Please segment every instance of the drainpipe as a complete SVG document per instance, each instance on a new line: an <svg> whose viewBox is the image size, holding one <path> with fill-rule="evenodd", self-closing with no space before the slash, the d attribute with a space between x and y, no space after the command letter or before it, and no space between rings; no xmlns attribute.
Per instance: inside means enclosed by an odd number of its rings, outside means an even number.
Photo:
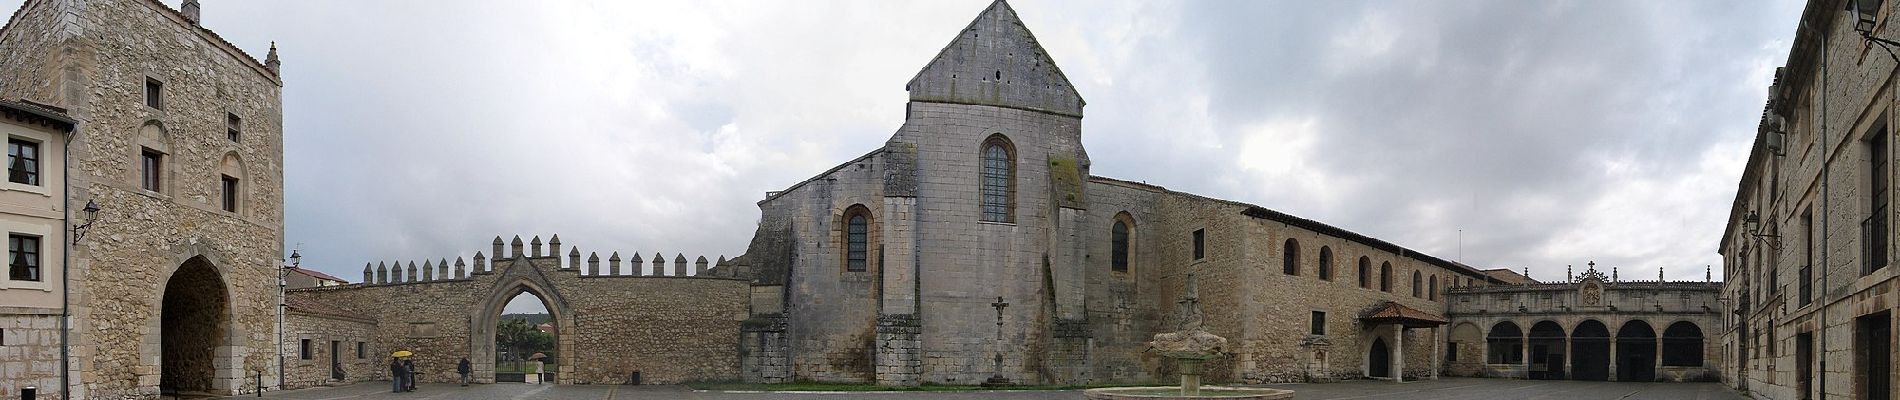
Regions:
<svg viewBox="0 0 1900 400"><path fill-rule="evenodd" d="M1832 143L1828 140L1828 89L1828 61L1830 38L1826 32L1819 32L1822 43L1822 50L1820 54L1820 82L1822 95L1820 101L1820 140L1823 145L1818 147L1822 154L1820 159L1822 163L1820 192L1822 215L1832 215L1829 197L1830 168L1829 167ZM1821 322L1820 349L1827 350L1827 311L1831 303L1828 299L1828 276L1832 274L1824 267L1821 275L1822 285L1822 304L1819 311ZM1827 354L1823 351L1819 358L1818 383L1811 390L1819 390L1819 399L1826 400ZM1831 235L1822 234L1822 250L1820 257L1822 266L1828 265L1828 242ZM1828 232L1828 218L1821 218L1821 232ZM1811 28L1804 22L1800 28L1805 29Z"/></svg>
<svg viewBox="0 0 1900 400"><path fill-rule="evenodd" d="M69 392L71 387L70 372L70 327L69 322L71 318L70 305L70 275L74 233L72 229L70 208L72 195L71 182L71 161L72 143L79 133L80 125L76 123L68 132L61 154L62 160L62 195L62 234L66 240L62 240L61 285L61 311L59 324L60 334L60 380L59 399L72 399Z"/></svg>

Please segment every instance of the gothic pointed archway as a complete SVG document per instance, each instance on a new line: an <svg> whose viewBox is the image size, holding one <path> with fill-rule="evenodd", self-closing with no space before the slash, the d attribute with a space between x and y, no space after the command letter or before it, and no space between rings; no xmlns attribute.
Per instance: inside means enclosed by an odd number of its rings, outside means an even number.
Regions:
<svg viewBox="0 0 1900 400"><path fill-rule="evenodd" d="M159 340L160 392L171 394L221 394L231 388L219 386L219 369L232 369L231 360L220 359L218 353L231 345L231 309L228 292L222 275L213 264L202 257L192 257L178 267L167 280L162 290L159 326Z"/></svg>
<svg viewBox="0 0 1900 400"><path fill-rule="evenodd" d="M553 363L546 366L544 371L552 374L552 383L563 384L573 383L574 362L572 336L574 322L571 309L552 283L533 266L524 262L500 272L503 276L494 286L486 300L479 304L471 312L469 332L470 359L473 369L473 378L476 382L495 383L496 337L496 327L507 304L518 295L525 293L537 297L546 308L555 326L559 327L555 332L556 356Z"/></svg>
<svg viewBox="0 0 1900 400"><path fill-rule="evenodd" d="M1391 371L1391 351L1382 338L1375 338L1370 347L1368 358L1368 376L1372 377L1387 378L1392 376Z"/></svg>

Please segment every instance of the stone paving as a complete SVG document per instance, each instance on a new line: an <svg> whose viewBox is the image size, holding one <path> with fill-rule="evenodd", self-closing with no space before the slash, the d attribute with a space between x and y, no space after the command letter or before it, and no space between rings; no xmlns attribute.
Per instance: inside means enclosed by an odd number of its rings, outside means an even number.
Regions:
<svg viewBox="0 0 1900 400"><path fill-rule="evenodd" d="M339 387L316 388L266 394L263 398L303 400L387 399L436 400L506 399L513 400L594 399L691 399L695 400L790 399L1020 399L1027 400L1058 399L1071 400L1084 398L1079 391L959 392L758 393L740 392L696 392L682 386L540 385L509 383L462 387L445 384L423 384L416 393L389 393L386 381ZM1637 383L1448 378L1443 380L1400 383L1377 381L1355 381L1326 384L1264 385L1270 387L1296 390L1296 399L1327 400L1374 399L1435 400L1465 399L1482 400L1526 399L1742 400L1746 397L1718 383ZM232 400L255 397L231 397Z"/></svg>

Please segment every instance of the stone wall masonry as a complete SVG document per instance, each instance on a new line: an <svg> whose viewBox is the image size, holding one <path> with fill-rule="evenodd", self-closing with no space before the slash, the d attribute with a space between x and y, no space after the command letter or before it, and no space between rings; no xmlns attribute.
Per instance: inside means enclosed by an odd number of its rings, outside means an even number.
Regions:
<svg viewBox="0 0 1900 400"><path fill-rule="evenodd" d="M387 365L389 353L374 339L378 329L374 321L369 319L305 312L294 309L285 316L285 342L282 350L285 363L285 388L292 389L319 386L334 386L366 381L388 380ZM331 365L333 359L343 372L342 379L333 378ZM302 340L310 340L310 359L303 358ZM331 341L337 342L340 351L332 353ZM357 350L359 342L364 347L360 356Z"/></svg>
<svg viewBox="0 0 1900 400"><path fill-rule="evenodd" d="M540 297L554 315L558 343L548 370L557 372L557 383L616 384L627 382L633 372L641 371L644 383L675 383L698 380L735 380L740 378L740 324L747 318L751 287L743 280L712 276L670 276L588 275L574 265L564 266L552 252L543 257L523 256L493 259L494 269L472 273L463 278L360 284L290 291L292 299L329 304L375 320L372 344L382 357L394 350L412 350L423 382L453 382L455 363L463 356L475 363L477 381L493 382L493 327L505 302L524 291Z"/></svg>
<svg viewBox="0 0 1900 400"><path fill-rule="evenodd" d="M85 240L73 248L73 385L66 392L72 398L112 399L157 397L163 374L210 377L208 386L185 388L226 394L245 393L255 388L241 377L275 370L277 268L282 256L282 135L280 81L260 63L155 0L30 1L0 34L0 47L10 56L0 61L0 98L32 98L68 109L81 128L70 148L73 189L66 206L95 201L103 208ZM209 370L167 371L158 365L164 336L160 319L165 282L187 260L203 260L215 270L231 318L198 344L214 351ZM162 146L167 156L163 190L146 192L137 185L137 154L144 145ZM223 211L217 204L223 161L237 160L241 192L238 212ZM164 107L154 108L144 105L144 86L148 79L164 82ZM225 138L227 114L243 118L243 134L237 143ZM146 126L160 127L162 143L141 142L139 133ZM276 386L274 373L265 385Z"/></svg>
<svg viewBox="0 0 1900 400"><path fill-rule="evenodd" d="M57 393L59 386L58 374L59 358L59 315L57 309L31 309L11 307L5 307L0 310L0 343L7 351L0 351L0 392L9 396L21 393L21 389L28 386L38 387L44 393Z"/></svg>

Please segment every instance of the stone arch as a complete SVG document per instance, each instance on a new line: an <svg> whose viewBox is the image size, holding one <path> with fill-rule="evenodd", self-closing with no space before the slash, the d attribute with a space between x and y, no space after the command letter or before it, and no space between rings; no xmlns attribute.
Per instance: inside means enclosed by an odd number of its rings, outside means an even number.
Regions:
<svg viewBox="0 0 1900 400"><path fill-rule="evenodd" d="M1287 238L1284 243L1283 256L1283 275L1296 276L1301 274L1299 263L1300 254L1300 248L1297 239L1291 238Z"/></svg>
<svg viewBox="0 0 1900 400"><path fill-rule="evenodd" d="M473 380L483 383L495 383L495 331L501 315L508 302L521 293L529 293L539 298L547 308L556 328L555 336L556 346L555 365L551 367L557 384L570 384L575 370L572 334L575 324L571 308L552 283L537 272L516 272L522 270L535 271L535 267L523 259L510 267L491 289L487 298L476 305L470 320L469 335L470 360L474 370Z"/></svg>
<svg viewBox="0 0 1900 400"><path fill-rule="evenodd" d="M141 360L154 360L160 369L159 386L142 386L154 391L166 392L168 382L165 376L165 368L167 333L182 334L171 338L175 345L181 339L197 339L186 351L209 351L209 383L197 376L206 372L203 367L189 364L206 360L204 353L187 354L195 359L182 369L170 369L186 375L187 387L170 387L171 391L190 393L235 394L247 385L244 361L236 349L247 344L247 333L242 325L236 324L239 303L228 278L238 273L212 240L201 238L195 242L183 243L173 246L160 274L163 278L152 282L148 292L156 295L149 304L149 316L143 323L144 332L138 352ZM186 327L183 331L168 332L166 321L166 300L169 295L211 294L173 299L175 307L174 321L191 325L193 320L209 319L213 321L209 330L203 325ZM182 279L179 286L172 286L174 279Z"/></svg>
<svg viewBox="0 0 1900 400"><path fill-rule="evenodd" d="M156 191L160 193L170 193L174 180L175 161L171 138L168 130L162 121L154 119L145 121L137 130L136 144L129 149L126 179L135 187L146 188L143 171L147 153L152 153L158 155Z"/></svg>
<svg viewBox="0 0 1900 400"><path fill-rule="evenodd" d="M1451 365L1457 375L1468 375L1477 373L1471 368L1484 363L1482 358L1484 339L1483 331L1477 324L1469 321L1464 321L1456 324L1448 331L1447 338L1449 345L1447 364Z"/></svg>
<svg viewBox="0 0 1900 400"><path fill-rule="evenodd" d="M1370 345L1367 348L1367 354L1365 358L1367 365L1367 376L1371 377L1388 378L1393 376L1391 369L1392 349L1387 345L1384 336L1379 336L1374 338Z"/></svg>
<svg viewBox="0 0 1900 400"><path fill-rule="evenodd" d="M1014 213L1017 171L1017 151L1011 140L1001 133L995 133L983 140L978 147L979 208L978 213L981 221L1009 223L1015 222Z"/></svg>
<svg viewBox="0 0 1900 400"><path fill-rule="evenodd" d="M1319 279L1326 281L1332 281L1334 278L1333 253L1329 246L1322 246L1319 252L1318 257L1317 275Z"/></svg>
<svg viewBox="0 0 1900 400"><path fill-rule="evenodd" d="M1616 333L1616 372L1618 381L1632 381L1647 382L1656 380L1655 370L1657 351L1657 343L1655 331L1645 320L1633 319L1623 323Z"/></svg>
<svg viewBox="0 0 1900 400"><path fill-rule="evenodd" d="M1700 327L1691 321L1677 321L1667 326L1662 336L1662 348L1661 361L1663 366L1701 367L1704 363L1704 340L1703 333Z"/></svg>
<svg viewBox="0 0 1900 400"><path fill-rule="evenodd" d="M879 263L876 253L881 244L880 226L874 213L865 205L860 203L844 208L841 214L835 216L833 237L836 242L834 248L838 249L839 272L873 272Z"/></svg>
<svg viewBox="0 0 1900 400"><path fill-rule="evenodd" d="M1379 275L1379 290L1385 292L1392 292L1392 280L1393 282L1392 268L1390 262L1382 262L1380 268Z"/></svg>
<svg viewBox="0 0 1900 400"><path fill-rule="evenodd" d="M1363 256L1359 258L1358 265L1358 276L1357 276L1359 287L1363 289L1367 289L1371 288L1371 276L1370 261L1369 257Z"/></svg>
<svg viewBox="0 0 1900 400"><path fill-rule="evenodd" d="M1572 379L1602 381L1609 380L1610 345L1611 337L1606 324L1596 319L1585 319L1571 329L1571 363Z"/></svg>
<svg viewBox="0 0 1900 400"><path fill-rule="evenodd" d="M1529 377L1533 379L1561 379L1566 376L1567 350L1564 345L1567 334L1561 324L1551 320L1541 320L1533 324L1527 336L1529 351L1529 362L1532 366Z"/></svg>
<svg viewBox="0 0 1900 400"><path fill-rule="evenodd" d="M1487 335L1486 362L1490 364L1517 364L1523 362L1523 332L1516 323L1507 320L1494 323Z"/></svg>
<svg viewBox="0 0 1900 400"><path fill-rule="evenodd" d="M218 186L219 190L225 189L223 185L228 180L234 185L234 197L232 207L240 213L246 211L246 195L251 185L247 169L240 155L235 151L227 151L221 160L219 167L220 181Z"/></svg>
<svg viewBox="0 0 1900 400"><path fill-rule="evenodd" d="M1131 214L1126 211L1121 211L1114 216L1111 228L1111 270L1115 272L1133 272L1136 263L1137 237L1136 223Z"/></svg>

